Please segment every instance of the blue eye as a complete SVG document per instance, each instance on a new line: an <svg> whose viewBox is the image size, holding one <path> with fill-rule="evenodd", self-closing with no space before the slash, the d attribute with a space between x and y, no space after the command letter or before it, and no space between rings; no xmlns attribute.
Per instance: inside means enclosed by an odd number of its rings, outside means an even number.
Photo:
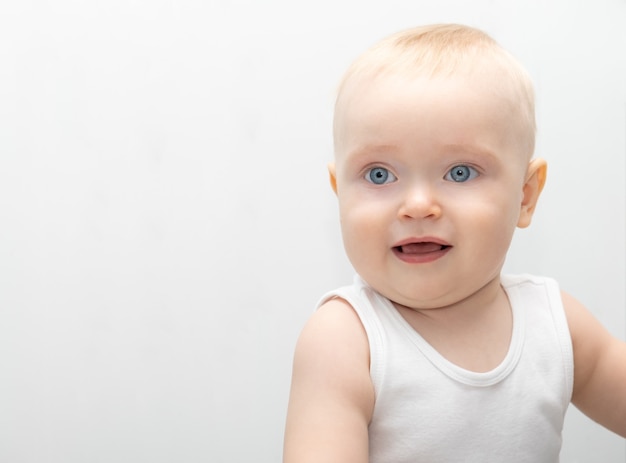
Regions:
<svg viewBox="0 0 626 463"><path fill-rule="evenodd" d="M365 177L368 182L380 185L392 182L396 180L396 178L388 169L381 167L375 167L368 170L366 173Z"/></svg>
<svg viewBox="0 0 626 463"><path fill-rule="evenodd" d="M472 167L465 165L459 165L455 166L446 174L445 179L456 182L465 182L475 178L479 175L477 171Z"/></svg>

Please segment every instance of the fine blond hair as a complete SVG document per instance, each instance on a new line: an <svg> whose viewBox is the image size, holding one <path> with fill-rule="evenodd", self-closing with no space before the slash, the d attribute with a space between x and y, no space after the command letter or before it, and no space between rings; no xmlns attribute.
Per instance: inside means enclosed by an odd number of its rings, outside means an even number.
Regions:
<svg viewBox="0 0 626 463"><path fill-rule="evenodd" d="M492 89L494 96L502 97L508 104L512 116L516 118L520 131L519 143L522 150L529 159L534 151L536 129L534 95L532 82L527 72L517 60L491 37L479 29L457 24L435 24L401 31L382 40L366 51L353 62L346 72L340 84L335 105L335 119L334 130L336 143L337 131L338 110L344 103L344 96L346 89L359 83L368 82L391 74L409 77L425 77L429 78L446 77L457 75L482 76L496 82Z"/></svg>

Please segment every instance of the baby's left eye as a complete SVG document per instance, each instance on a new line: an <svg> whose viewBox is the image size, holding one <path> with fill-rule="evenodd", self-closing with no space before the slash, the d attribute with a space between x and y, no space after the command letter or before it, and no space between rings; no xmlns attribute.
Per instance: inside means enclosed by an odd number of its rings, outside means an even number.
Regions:
<svg viewBox="0 0 626 463"><path fill-rule="evenodd" d="M470 166L464 165L458 165L451 168L448 172L444 178L447 180L457 182L465 182L471 180L475 178L479 175L478 171L474 168Z"/></svg>

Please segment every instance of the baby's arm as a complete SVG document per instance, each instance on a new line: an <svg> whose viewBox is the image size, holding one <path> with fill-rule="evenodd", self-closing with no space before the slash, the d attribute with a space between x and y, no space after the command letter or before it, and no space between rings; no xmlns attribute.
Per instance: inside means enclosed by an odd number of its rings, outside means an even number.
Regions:
<svg viewBox="0 0 626 463"><path fill-rule="evenodd" d="M284 463L334 463L368 463L368 426L373 408L374 394L369 372L369 346L365 332L355 312L345 301L336 299L329 301L319 308L308 322L298 340L294 361L292 383L285 434Z"/></svg>
<svg viewBox="0 0 626 463"><path fill-rule="evenodd" d="M626 437L626 343L613 337L576 299L563 292L563 301L572 338L574 353L574 389L572 401L580 410L592 419L623 437Z"/></svg>

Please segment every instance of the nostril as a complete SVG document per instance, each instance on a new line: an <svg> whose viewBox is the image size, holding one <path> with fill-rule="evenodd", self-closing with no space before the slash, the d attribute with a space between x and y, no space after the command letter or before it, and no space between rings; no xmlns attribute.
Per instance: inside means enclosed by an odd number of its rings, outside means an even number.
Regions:
<svg viewBox="0 0 626 463"><path fill-rule="evenodd" d="M441 208L437 203L433 202L425 202L419 203L415 202L409 203L407 201L399 211L399 215L409 218L436 218L441 216L442 212Z"/></svg>

